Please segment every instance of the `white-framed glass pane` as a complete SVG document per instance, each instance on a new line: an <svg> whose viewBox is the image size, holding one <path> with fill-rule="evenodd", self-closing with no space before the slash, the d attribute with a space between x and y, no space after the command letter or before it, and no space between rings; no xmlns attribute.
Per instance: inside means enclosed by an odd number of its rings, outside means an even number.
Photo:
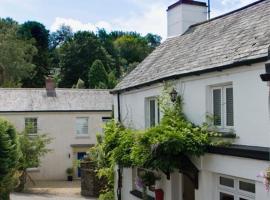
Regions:
<svg viewBox="0 0 270 200"><path fill-rule="evenodd" d="M235 199L233 195L221 192L220 191L219 200L234 200Z"/></svg>
<svg viewBox="0 0 270 200"><path fill-rule="evenodd" d="M234 118L233 101L233 88L226 88L226 125L229 126L233 126L234 124Z"/></svg>
<svg viewBox="0 0 270 200"><path fill-rule="evenodd" d="M38 131L37 122L37 118L25 118L25 128L28 134L31 135L36 135Z"/></svg>
<svg viewBox="0 0 270 200"><path fill-rule="evenodd" d="M234 179L229 178L225 177L220 177L219 180L220 185L228 187L234 188Z"/></svg>
<svg viewBox="0 0 270 200"><path fill-rule="evenodd" d="M221 126L222 118L221 119L222 113L222 93L221 89L213 89L213 109L214 125L217 126Z"/></svg>
<svg viewBox="0 0 270 200"><path fill-rule="evenodd" d="M150 116L150 127L155 126L156 122L156 100L153 99L149 101Z"/></svg>
<svg viewBox="0 0 270 200"><path fill-rule="evenodd" d="M88 117L79 117L77 118L76 119L76 134L80 135L84 135L88 134Z"/></svg>
<svg viewBox="0 0 270 200"><path fill-rule="evenodd" d="M239 189L246 192L255 193L255 184L253 183L245 182L240 180L239 183Z"/></svg>

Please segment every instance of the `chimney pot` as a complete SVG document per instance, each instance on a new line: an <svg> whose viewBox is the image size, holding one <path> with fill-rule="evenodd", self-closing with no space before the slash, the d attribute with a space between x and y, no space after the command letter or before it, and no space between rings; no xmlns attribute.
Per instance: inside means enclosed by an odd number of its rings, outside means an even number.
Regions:
<svg viewBox="0 0 270 200"><path fill-rule="evenodd" d="M47 77L46 80L46 88L47 96L50 97L56 97L55 85L54 81L52 77Z"/></svg>

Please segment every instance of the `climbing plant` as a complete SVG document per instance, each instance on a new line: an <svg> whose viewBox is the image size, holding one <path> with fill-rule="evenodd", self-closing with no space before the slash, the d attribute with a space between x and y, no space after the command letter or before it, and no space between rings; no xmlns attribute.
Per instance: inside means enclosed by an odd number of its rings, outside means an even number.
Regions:
<svg viewBox="0 0 270 200"><path fill-rule="evenodd" d="M96 162L99 175L104 176L109 180L108 183L106 192L113 193L113 174L115 165L118 165L122 167L139 167L157 170L168 174L176 169L179 164L178 158L184 155L187 156L199 156L205 153L209 145L213 145L210 138L213 135L218 135L214 132L209 130L208 125L205 124L201 126L196 125L187 120L182 110L183 101L180 95L175 102L171 102L169 92L171 88L165 88L163 93L159 99L159 103L163 116L162 120L157 126L141 131L126 128L113 120L105 125L104 136L99 136L98 138L99 144L90 150L90 158ZM102 197L107 196L103 194ZM111 200L110 198L106 200Z"/></svg>

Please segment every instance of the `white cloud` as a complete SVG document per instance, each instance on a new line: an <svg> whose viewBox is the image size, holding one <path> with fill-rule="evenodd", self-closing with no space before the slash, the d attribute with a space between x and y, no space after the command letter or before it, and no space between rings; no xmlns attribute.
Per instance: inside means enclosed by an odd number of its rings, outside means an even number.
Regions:
<svg viewBox="0 0 270 200"><path fill-rule="evenodd" d="M135 31L144 35L151 32L160 35L164 38L166 38L166 7L162 4L156 3L149 6L141 13L131 13L128 17L122 18L113 19L110 21L103 21L84 23L78 20L70 18L65 18L57 17L50 28L51 31L55 31L62 25L69 25L74 32L81 30L95 31L99 28L104 28L109 31L114 30Z"/></svg>
<svg viewBox="0 0 270 200"><path fill-rule="evenodd" d="M72 27L73 31L84 30L95 31L99 28L104 28L109 31L114 30L135 31L144 35L148 33L152 33L161 35L164 40L167 36L167 23L166 10L168 5L175 2L175 0L127 0L131 3L140 8L141 12L131 13L127 16L112 19L108 21L103 21L84 23L78 20L74 19L69 19L65 18L57 17L51 27L51 30L54 31L58 29L60 25L64 24L68 25ZM217 9L212 9L211 17L214 17L225 13L248 4L256 0L220 0L223 6Z"/></svg>
<svg viewBox="0 0 270 200"><path fill-rule="evenodd" d="M119 29L125 30L128 31L135 31L144 34L144 35L151 32L152 33L158 34L162 36L164 39L166 36L166 8L163 4L156 3L146 8L143 13L139 13L131 15L130 17L125 19L126 18L114 19L112 23L112 24Z"/></svg>
<svg viewBox="0 0 270 200"><path fill-rule="evenodd" d="M104 28L107 30L111 30L111 26L110 23L104 21L100 21L95 23L84 23L78 20L70 18L65 18L57 17L53 23L50 29L51 31L55 31L62 25L67 25L71 27L74 32L81 30L94 31L98 30L96 29L99 28Z"/></svg>

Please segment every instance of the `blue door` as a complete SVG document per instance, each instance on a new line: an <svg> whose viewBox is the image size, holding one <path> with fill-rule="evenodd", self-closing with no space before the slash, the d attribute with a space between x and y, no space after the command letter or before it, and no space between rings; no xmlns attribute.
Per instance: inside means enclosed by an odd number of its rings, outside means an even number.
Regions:
<svg viewBox="0 0 270 200"><path fill-rule="evenodd" d="M86 152L78 152L77 155L77 160L82 160L86 154ZM81 177L81 171L79 166L77 172L78 170L78 177Z"/></svg>

